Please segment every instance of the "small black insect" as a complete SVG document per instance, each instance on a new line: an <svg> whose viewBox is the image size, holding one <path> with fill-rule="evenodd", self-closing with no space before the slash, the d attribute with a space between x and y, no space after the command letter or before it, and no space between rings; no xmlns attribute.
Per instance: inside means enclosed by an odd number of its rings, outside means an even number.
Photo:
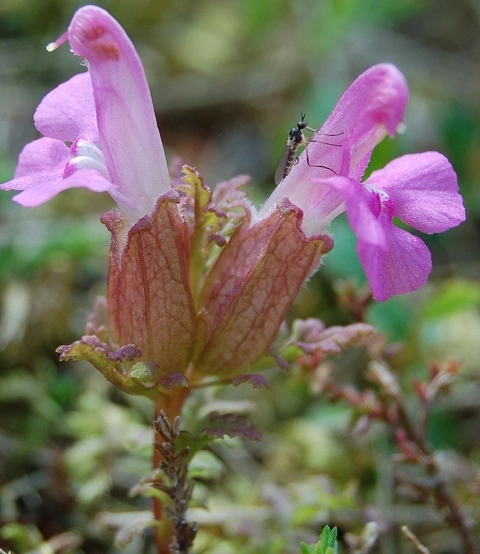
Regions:
<svg viewBox="0 0 480 554"><path fill-rule="evenodd" d="M298 162L297 151L300 146L307 146L311 142L315 142L310 138L306 138L303 132L304 128L316 135L315 129L309 127L305 121L306 114L301 111L301 121L289 131L288 139L278 163L275 175L275 183L278 185L290 172L293 166ZM331 168L321 165L316 165L313 167L320 167L336 173ZM307 164L311 166L308 155L308 148L306 152L307 158ZM337 144L324 143L333 146L342 146ZM330 136L337 136L342 134L341 132L337 135L327 135Z"/></svg>

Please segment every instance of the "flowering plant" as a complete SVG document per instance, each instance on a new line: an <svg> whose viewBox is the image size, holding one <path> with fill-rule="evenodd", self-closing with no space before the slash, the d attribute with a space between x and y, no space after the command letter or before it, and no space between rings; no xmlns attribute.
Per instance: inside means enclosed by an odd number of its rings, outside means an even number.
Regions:
<svg viewBox="0 0 480 554"><path fill-rule="evenodd" d="M174 444L177 429L171 426L192 390L217 376L223 382L249 382L254 386L268 386L258 371L274 360L285 365L306 354L315 360L371 332L371 328L363 324L325 330L318 321L299 323L273 346L286 315L305 280L318 268L322 256L334 247L326 226L345 210L358 239L358 253L377 301L412 291L424 285L431 270L431 257L423 240L394 225L394 216L424 233L442 232L463 222L465 214L454 171L446 158L435 152L402 156L362 181L374 147L387 135L393 136L402 123L409 91L401 71L387 63L369 68L348 88L305 152L260 209L253 207L242 190L249 180L243 175L217 185L212 192L195 169L184 165L182 181L170 176L143 67L135 49L121 26L104 9L87 5L75 13L66 33L50 46L51 51L68 40L73 53L85 60L86 70L57 87L42 100L33 119L42 137L24 146L14 178L0 188L21 191L13 199L24 206L38 206L68 188L81 187L110 194L119 209L105 213L101 219L112 235L107 299L88 322L86 335L71 345L59 347L62 359L87 359L110 381L125 392L147 396L156 403L157 439ZM192 543L195 532L185 525L184 514L191 492L187 486L178 491L156 482L157 488L178 501L170 514L173 524L166 523L159 500L155 505L158 552L166 552L171 541ZM182 465L160 443L155 460L164 470ZM334 135L333 142L321 140L322 135Z"/></svg>

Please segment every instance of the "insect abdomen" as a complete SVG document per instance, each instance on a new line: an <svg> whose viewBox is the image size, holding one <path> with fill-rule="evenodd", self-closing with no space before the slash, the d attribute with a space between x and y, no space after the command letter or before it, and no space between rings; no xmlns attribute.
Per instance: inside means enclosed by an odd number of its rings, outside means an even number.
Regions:
<svg viewBox="0 0 480 554"><path fill-rule="evenodd" d="M289 152L286 160L283 172L283 179L289 174L291 170L297 159L296 154L296 148L292 148Z"/></svg>

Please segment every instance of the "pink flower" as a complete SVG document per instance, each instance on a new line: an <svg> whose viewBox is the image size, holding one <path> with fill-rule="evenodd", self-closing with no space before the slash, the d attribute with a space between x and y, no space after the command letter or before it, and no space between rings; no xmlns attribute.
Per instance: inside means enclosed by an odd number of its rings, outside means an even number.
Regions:
<svg viewBox="0 0 480 554"><path fill-rule="evenodd" d="M363 184L355 180L341 177L330 179L331 184L344 198L348 218L358 240L357 251L375 298L381 302L396 294L403 294L417 289L425 284L432 267L430 252L421 239L393 224L393 216L414 228L425 233L442 232L458 225L465 219L465 213L454 170L446 158L437 152L426 153L405 155L391 162L384 168L374 172ZM325 182L317 181L318 185L323 186Z"/></svg>
<svg viewBox="0 0 480 554"><path fill-rule="evenodd" d="M172 190L164 152L156 122L152 101L143 67L134 46L119 23L107 11L95 6L85 6L75 13L67 32L52 47L57 47L68 39L73 52L84 59L88 70L60 85L43 99L34 116L35 126L45 136L31 143L22 150L14 179L0 188L22 190L14 199L24 206L37 206L69 187L84 187L97 192L108 191L121 210L105 214L103 220L112 234L107 308L108 314L108 336L101 324L89 325L88 335L97 335L97 340L86 339L61 352L63 357L79 357L88 359L109 379L124 390L138 393L135 382L128 378L135 359L153 363L136 370L144 387L155 387L161 377L186 368L190 362L195 334L196 317L189 277L189 239L187 225L179 207L179 194ZM154 368L155 376L142 370Z"/></svg>
<svg viewBox="0 0 480 554"><path fill-rule="evenodd" d="M403 294L420 288L426 281L431 269L431 256L423 240L393 225L393 217L397 217L414 228L426 233L442 232L458 225L465 220L465 213L454 170L444 156L435 152L406 155L390 163L382 170L376 171L362 184L361 179L370 159L374 147L388 134L392 136L403 120L408 94L404 77L393 65L381 64L371 68L358 77L346 91L328 119L308 146L309 161L304 151L296 165L267 201L260 214L268 213L282 197L286 197L303 211L302 229L308 237L322 232L330 221L345 210L358 240L357 250L371 287L375 299L383 301L396 294ZM325 166L331 170L314 166Z"/></svg>
<svg viewBox="0 0 480 554"><path fill-rule="evenodd" d="M55 89L44 98L34 114L35 127L45 136L26 145L21 153L14 179L2 185L2 189L22 190L13 200L25 206L38 206L67 188L84 187L97 192L107 191L117 203L128 220L134 222L152 211L159 196L170 189L170 181L164 152L156 122L152 101L143 67L133 45L123 29L107 12L96 6L86 6L76 12L67 32L54 44L55 48L68 39L73 52L85 59L89 71L75 76Z"/></svg>

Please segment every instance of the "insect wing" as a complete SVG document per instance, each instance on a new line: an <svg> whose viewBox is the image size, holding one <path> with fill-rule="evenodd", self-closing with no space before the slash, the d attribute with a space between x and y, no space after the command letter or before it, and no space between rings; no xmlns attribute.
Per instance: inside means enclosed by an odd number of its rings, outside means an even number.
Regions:
<svg viewBox="0 0 480 554"><path fill-rule="evenodd" d="M284 149L279 160L275 174L275 182L277 186L288 174L287 168L289 160L291 154L292 146L290 141L288 141L284 148Z"/></svg>

